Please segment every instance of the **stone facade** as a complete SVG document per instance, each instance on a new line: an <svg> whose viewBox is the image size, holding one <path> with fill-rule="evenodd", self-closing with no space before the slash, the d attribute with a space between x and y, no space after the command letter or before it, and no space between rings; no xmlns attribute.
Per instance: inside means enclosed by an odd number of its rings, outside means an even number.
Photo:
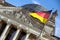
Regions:
<svg viewBox="0 0 60 40"><path fill-rule="evenodd" d="M7 2L4 1L6 0L0 0L0 5L5 6L15 7L15 6Z"/></svg>
<svg viewBox="0 0 60 40"><path fill-rule="evenodd" d="M34 18L29 15L30 9L31 8L27 8L30 6L32 6L33 7L34 10L31 10L33 11L38 11L39 10L40 11L45 11L47 10L43 7L39 5L34 4L26 5L25 5L21 7L15 7L12 5L4 1L4 2L3 4L0 0L0 5L3 7L0 7L0 40L60 40L60 38L54 36L55 32L55 18L57 15L57 10L54 12L53 13L51 16L51 17L47 22L45 25L43 23L39 22L40 21ZM36 6L37 10L36 9L35 10L34 7L35 8ZM41 10L38 9L39 7ZM26 7L26 6L27 6L27 7Z"/></svg>

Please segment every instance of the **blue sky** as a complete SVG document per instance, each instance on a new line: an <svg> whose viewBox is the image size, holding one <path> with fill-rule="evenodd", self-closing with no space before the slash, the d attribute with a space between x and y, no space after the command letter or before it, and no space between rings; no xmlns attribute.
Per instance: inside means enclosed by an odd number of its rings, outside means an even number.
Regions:
<svg viewBox="0 0 60 40"><path fill-rule="evenodd" d="M55 8L53 10L54 12L57 8L58 12L58 16L57 16L55 21L57 22L55 23L56 27L55 30L56 28L55 33L55 35L59 37L60 37L60 17L59 19L60 15L60 5L59 4L60 0L6 0L6 2L10 3L16 6L21 6L27 4L37 4L41 5L47 9L49 10L53 8Z"/></svg>

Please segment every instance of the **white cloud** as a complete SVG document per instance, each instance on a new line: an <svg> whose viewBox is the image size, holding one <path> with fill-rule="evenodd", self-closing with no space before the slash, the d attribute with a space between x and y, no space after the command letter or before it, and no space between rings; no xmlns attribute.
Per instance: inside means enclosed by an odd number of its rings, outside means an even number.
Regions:
<svg viewBox="0 0 60 40"><path fill-rule="evenodd" d="M60 27L60 18L56 18L56 22L55 23L57 27Z"/></svg>
<svg viewBox="0 0 60 40"><path fill-rule="evenodd" d="M32 0L33 3L36 4L40 5L40 3L35 0Z"/></svg>
<svg viewBox="0 0 60 40"><path fill-rule="evenodd" d="M55 35L59 37L60 37L60 18L56 18L56 29L55 27L56 31L55 29Z"/></svg>
<svg viewBox="0 0 60 40"><path fill-rule="evenodd" d="M59 37L60 37L60 27L57 27L55 31L55 35Z"/></svg>

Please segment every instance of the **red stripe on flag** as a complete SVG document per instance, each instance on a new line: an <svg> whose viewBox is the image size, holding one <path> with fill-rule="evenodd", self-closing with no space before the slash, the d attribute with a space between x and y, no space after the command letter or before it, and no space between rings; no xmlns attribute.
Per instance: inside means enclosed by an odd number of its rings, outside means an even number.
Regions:
<svg viewBox="0 0 60 40"><path fill-rule="evenodd" d="M35 13L44 18L47 18L48 19L50 15L50 13L46 12L37 12Z"/></svg>

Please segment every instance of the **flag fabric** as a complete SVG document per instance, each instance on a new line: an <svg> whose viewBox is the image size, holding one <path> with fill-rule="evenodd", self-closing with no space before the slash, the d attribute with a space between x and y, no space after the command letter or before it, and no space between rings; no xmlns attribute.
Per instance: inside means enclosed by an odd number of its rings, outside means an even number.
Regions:
<svg viewBox="0 0 60 40"><path fill-rule="evenodd" d="M51 13L51 11L42 11L40 12L30 12L30 15L33 17L39 19L37 20L41 20L39 21L45 24L47 21Z"/></svg>

